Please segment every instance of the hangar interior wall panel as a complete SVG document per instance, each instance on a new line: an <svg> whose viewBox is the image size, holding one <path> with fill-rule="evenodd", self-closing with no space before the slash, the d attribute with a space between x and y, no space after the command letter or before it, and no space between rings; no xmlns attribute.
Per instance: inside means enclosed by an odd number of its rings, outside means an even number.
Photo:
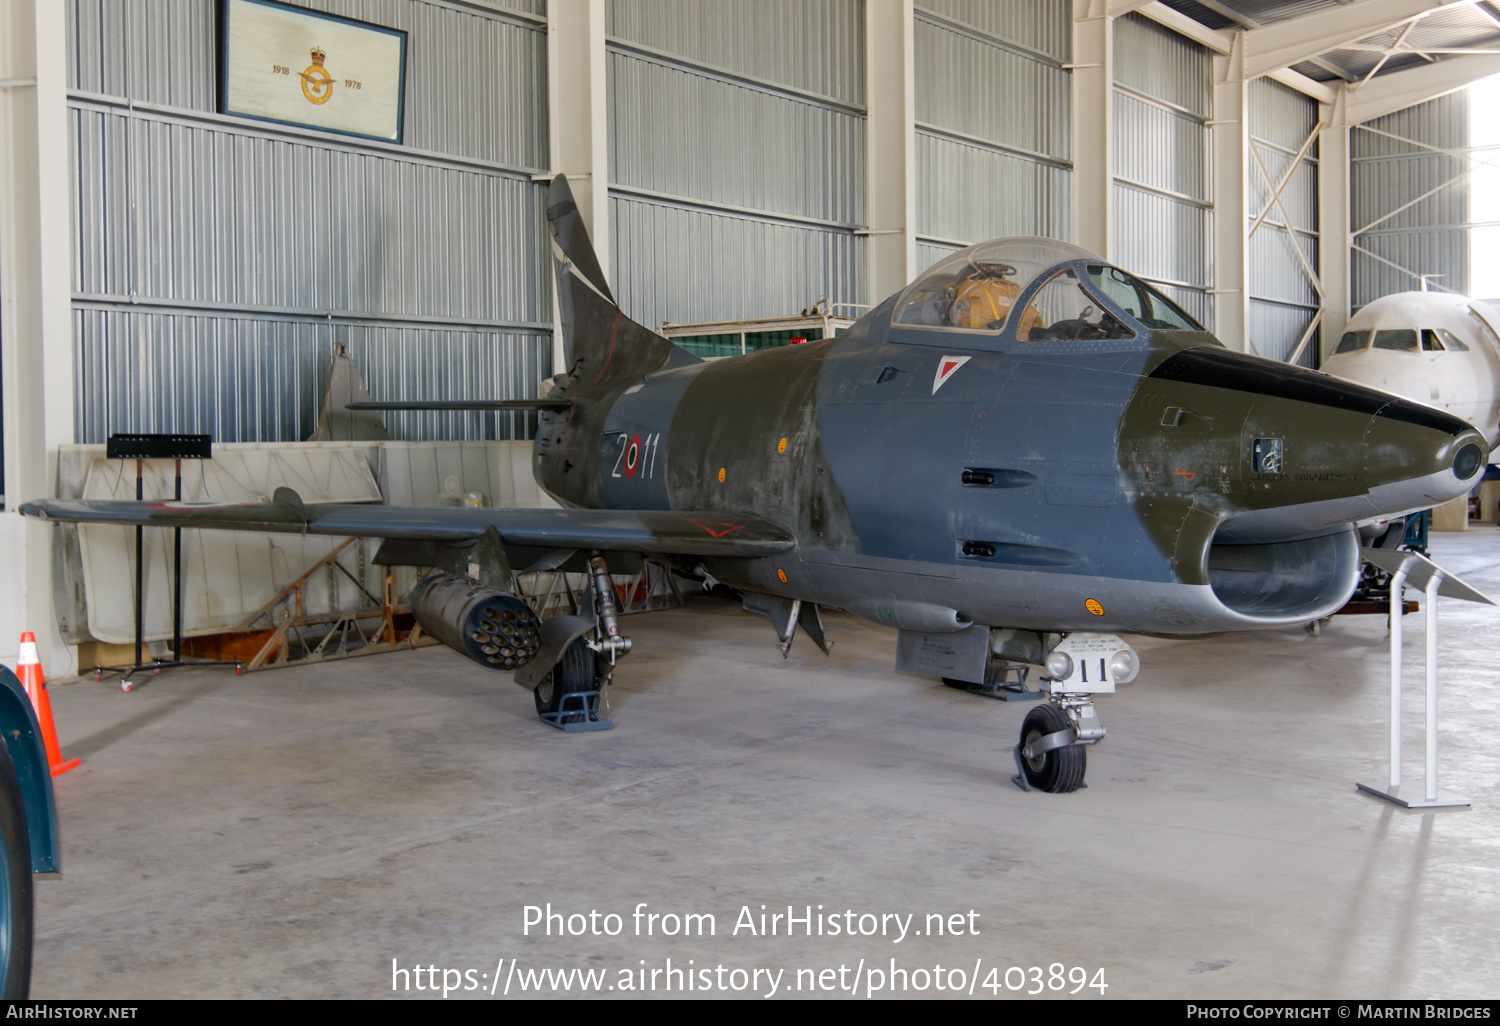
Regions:
<svg viewBox="0 0 1500 1026"><path fill-rule="evenodd" d="M1351 299L1354 310L1384 295L1419 289L1421 274L1442 275L1431 282L1433 288L1464 293L1469 292L1469 188L1464 173L1469 167L1469 91L1461 90L1351 128L1351 228L1354 234L1351 274Z"/></svg>
<svg viewBox="0 0 1500 1026"><path fill-rule="evenodd" d="M755 6L724 0L610 0L607 6L610 188L614 289L625 313L643 324L787 315L828 296L833 302L864 302L864 242L852 233L864 225L865 148L864 9L860 0L771 0Z"/></svg>
<svg viewBox="0 0 1500 1026"><path fill-rule="evenodd" d="M410 0L321 0L304 6L408 31L405 140L397 146L217 115L215 111L215 0L68 0L73 213L77 439L92 443L121 430L206 432L218 441L301 440L314 428L333 342L346 343L372 394L379 398L508 398L534 395L540 378L550 374L550 264L544 241L545 185L529 178L547 166L545 32L537 2L452 5ZM529 427L525 418L388 414L394 438L505 437Z"/></svg>
<svg viewBox="0 0 1500 1026"><path fill-rule="evenodd" d="M1202 323L1213 328L1210 298L1212 237L1210 171L1211 60L1207 49L1141 16L1132 13L1114 21L1113 202L1110 258L1123 268L1154 283Z"/></svg>
<svg viewBox="0 0 1500 1026"><path fill-rule="evenodd" d="M922 269L967 244L1016 234L1071 238L1071 75L1062 67L1071 50L1071 26L1066 5L1040 2L976 3L965 0L934 0L917 9L914 30L917 262Z"/></svg>
<svg viewBox="0 0 1500 1026"><path fill-rule="evenodd" d="M1319 267L1317 143L1294 168L1293 161L1318 122L1317 102L1276 81L1262 78L1251 83L1248 100L1252 154L1249 159L1247 213L1251 225L1263 210L1271 209L1249 240L1250 305L1248 335L1258 354L1283 361L1292 355L1321 304L1321 294L1292 247L1297 247L1315 272ZM1311 367L1321 349L1316 331L1298 361ZM1275 187L1283 182L1279 207L1272 203Z"/></svg>

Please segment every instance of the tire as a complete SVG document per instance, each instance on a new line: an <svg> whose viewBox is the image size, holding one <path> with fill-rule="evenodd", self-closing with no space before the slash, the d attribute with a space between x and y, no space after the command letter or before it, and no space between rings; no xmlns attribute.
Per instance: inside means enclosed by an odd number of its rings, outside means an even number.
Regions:
<svg viewBox="0 0 1500 1026"><path fill-rule="evenodd" d="M1038 759L1021 758L1027 782L1034 788L1051 793L1069 793L1082 786L1086 770L1086 746L1075 744L1043 753ZM1025 717L1021 730L1021 746L1025 747L1042 737L1071 727L1065 714L1048 701L1035 707Z"/></svg>
<svg viewBox="0 0 1500 1026"><path fill-rule="evenodd" d="M583 638L576 640L565 650L561 659L534 690L533 695L536 709L539 715L554 713L560 708L565 695L594 690L596 681L596 655ZM582 718L570 716L565 722L573 722Z"/></svg>
<svg viewBox="0 0 1500 1026"><path fill-rule="evenodd" d="M0 878L0 978L3 982L3 999L8 1000L24 1000L28 997L33 941L33 898L30 847L24 802L13 764L3 739L0 737L0 847L4 865Z"/></svg>

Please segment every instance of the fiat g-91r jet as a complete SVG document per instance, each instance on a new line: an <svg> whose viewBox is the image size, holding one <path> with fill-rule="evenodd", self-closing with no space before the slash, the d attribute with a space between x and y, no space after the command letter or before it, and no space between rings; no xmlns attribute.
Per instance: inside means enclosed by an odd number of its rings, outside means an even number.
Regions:
<svg viewBox="0 0 1500 1026"><path fill-rule="evenodd" d="M953 254L835 338L706 363L622 314L603 276L564 179L552 184L548 210L568 365L541 399L462 405L542 410L532 464L537 482L566 508L555 510L306 505L289 489L260 504L195 508L155 503L37 500L22 511L55 519L384 537L379 561L437 568L413 593L412 607L423 628L485 667L512 671L546 714L571 693L594 688L631 646L620 630L609 567L644 554L663 557L683 573L738 588L748 609L771 616L784 651L799 627L823 648L819 605L840 607L899 631L897 667L961 682L994 682L1010 664L1041 665L1049 697L1026 716L1017 755L1027 781L1052 792L1082 785L1087 747L1104 736L1091 699L1133 679L1140 662L1120 633L1182 636L1303 624L1334 612L1353 591L1361 565L1355 524L1430 507L1468 490L1489 454L1482 434L1451 414L1299 368L1227 350L1162 293L1080 247L1040 238L997 239ZM513 570L586 569L594 583L579 613L539 623L514 592ZM443 408L451 403L374 403L375 408Z"/></svg>

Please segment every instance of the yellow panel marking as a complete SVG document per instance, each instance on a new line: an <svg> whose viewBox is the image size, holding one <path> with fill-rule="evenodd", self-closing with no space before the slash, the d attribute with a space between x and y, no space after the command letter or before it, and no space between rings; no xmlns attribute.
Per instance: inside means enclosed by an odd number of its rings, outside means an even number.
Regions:
<svg viewBox="0 0 1500 1026"><path fill-rule="evenodd" d="M785 453L787 446L787 439L784 437L780 439L777 449L778 453Z"/></svg>
<svg viewBox="0 0 1500 1026"><path fill-rule="evenodd" d="M1085 603L1086 609L1092 614L1096 616L1104 616L1104 610L1102 606L1097 600L1090 598Z"/></svg>
<svg viewBox="0 0 1500 1026"><path fill-rule="evenodd" d="M718 473L718 479L720 483L724 482L726 478L726 469L721 467Z"/></svg>
<svg viewBox="0 0 1500 1026"><path fill-rule="evenodd" d="M778 568L777 575L782 584L788 583L787 575L783 569Z"/></svg>

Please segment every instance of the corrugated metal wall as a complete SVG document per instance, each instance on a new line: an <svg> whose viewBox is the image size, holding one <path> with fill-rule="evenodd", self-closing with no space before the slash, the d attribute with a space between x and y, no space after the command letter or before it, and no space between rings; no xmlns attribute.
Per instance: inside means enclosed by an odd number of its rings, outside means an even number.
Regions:
<svg viewBox="0 0 1500 1026"><path fill-rule="evenodd" d="M994 237L1029 234L1071 239L1071 79L1062 66L1071 52L1071 20L1068 5L1047 0L1025 0L1004 4L964 0L926 0L917 10L914 34L918 264L924 268L959 247Z"/></svg>
<svg viewBox="0 0 1500 1026"><path fill-rule="evenodd" d="M1250 84L1248 101L1252 152L1247 170L1250 186L1246 207L1251 225L1269 205L1270 209L1249 240L1249 282L1250 292L1249 337L1259 355L1285 360L1292 355L1312 321L1322 299L1293 246L1298 247L1313 271L1319 270L1317 144L1293 167L1292 162L1319 121L1317 102L1271 79L1259 79ZM1320 348L1315 331L1298 362L1312 367ZM1278 206L1271 203L1276 186L1285 181Z"/></svg>
<svg viewBox="0 0 1500 1026"><path fill-rule="evenodd" d="M611 219L615 292L626 314L645 324L792 314L826 295L836 302L864 302L863 242L852 233L864 223L865 142L864 7L861 0L766 0L753 6L730 0L609 0L607 9Z"/></svg>
<svg viewBox="0 0 1500 1026"><path fill-rule="evenodd" d="M1356 309L1385 294L1419 289L1419 274L1443 275L1433 280L1433 287L1464 293L1469 291L1468 223L1470 219L1468 178L1459 178L1471 164L1464 153L1469 144L1469 92L1462 90L1354 127L1351 131L1351 226L1355 235L1351 274L1352 305ZM1435 153L1433 147L1457 152Z"/></svg>
<svg viewBox="0 0 1500 1026"><path fill-rule="evenodd" d="M1211 110L1211 64L1208 50L1137 14L1115 19L1114 181L1111 259L1123 268L1153 282L1204 324L1211 327L1211 212L1209 119Z"/></svg>
<svg viewBox="0 0 1500 1026"><path fill-rule="evenodd" d="M345 342L376 398L533 396L540 378L550 373L550 266L544 242L544 185L529 176L547 168L545 34L540 0L458 6L413 0L308 0L306 7L407 30L406 138L400 147L216 115L215 0L67 0L70 37L70 126L73 161L74 289L78 442L98 442L117 430L210 432L218 441L301 440L314 428L332 342ZM510 415L386 415L394 438L502 438L526 426Z"/></svg>

